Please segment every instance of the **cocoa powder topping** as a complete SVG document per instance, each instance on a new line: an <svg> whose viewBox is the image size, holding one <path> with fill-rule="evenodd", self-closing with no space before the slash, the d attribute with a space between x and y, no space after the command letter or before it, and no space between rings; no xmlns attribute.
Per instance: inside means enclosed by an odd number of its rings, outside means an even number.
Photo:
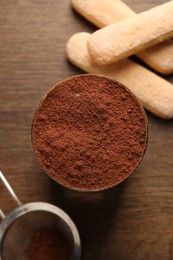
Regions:
<svg viewBox="0 0 173 260"><path fill-rule="evenodd" d="M49 176L61 184L71 188L83 190L91 190L104 189L111 187L125 179L132 173L143 157L146 148L147 136L147 122L145 113L140 103L128 89L121 84L111 79L102 76L85 74L72 77L61 82L49 91L40 104L34 116L32 128L32 140L34 149L38 159Z"/></svg>

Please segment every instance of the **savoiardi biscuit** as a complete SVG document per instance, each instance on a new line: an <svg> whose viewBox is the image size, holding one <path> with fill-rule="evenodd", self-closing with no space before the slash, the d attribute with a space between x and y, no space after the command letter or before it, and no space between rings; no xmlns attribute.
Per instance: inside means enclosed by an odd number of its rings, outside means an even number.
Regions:
<svg viewBox="0 0 173 260"><path fill-rule="evenodd" d="M101 28L106 26L117 22L128 17L137 14L127 5L119 0L72 0L72 7L83 16L98 27ZM170 39L164 41L142 51L136 54L137 56L156 71L163 74L171 74L173 71L173 41Z"/></svg>
<svg viewBox="0 0 173 260"><path fill-rule="evenodd" d="M108 64L120 60L154 45L159 42L161 42L173 36L173 0L166 3L156 7L144 12L137 15L130 16L130 17L105 27L93 33L90 38L88 42L88 49L91 56L94 61L99 64Z"/></svg>

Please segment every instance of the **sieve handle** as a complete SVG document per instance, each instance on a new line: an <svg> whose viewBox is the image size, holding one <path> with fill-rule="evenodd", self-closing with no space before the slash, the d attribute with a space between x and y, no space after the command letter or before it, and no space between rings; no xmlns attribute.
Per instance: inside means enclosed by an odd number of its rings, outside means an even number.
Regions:
<svg viewBox="0 0 173 260"><path fill-rule="evenodd" d="M3 219L5 218L5 214L3 212L1 208L0 211L0 218Z"/></svg>
<svg viewBox="0 0 173 260"><path fill-rule="evenodd" d="M11 196L18 206L21 206L22 204L15 193L10 185L1 171L0 172L0 179L10 194ZM3 212L1 208L0 211L0 216L2 219L5 218L5 214Z"/></svg>

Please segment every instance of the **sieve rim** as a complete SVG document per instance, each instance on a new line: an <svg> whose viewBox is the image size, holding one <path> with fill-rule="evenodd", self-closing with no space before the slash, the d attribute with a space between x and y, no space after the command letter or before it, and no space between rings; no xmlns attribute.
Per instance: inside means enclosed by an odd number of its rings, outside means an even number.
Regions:
<svg viewBox="0 0 173 260"><path fill-rule="evenodd" d="M15 209L11 212L5 217L0 224L0 260L4 260L2 258L2 244L4 235L7 230L12 223L20 217L28 213L36 211L43 211L48 212L54 214L60 218L64 221L65 225L67 225L71 232L72 238L73 236L74 246L74 260L76 260L80 259L81 251L81 243L79 234L76 226L72 220L67 213L66 214L63 210L56 206L46 202L31 202L23 205Z"/></svg>

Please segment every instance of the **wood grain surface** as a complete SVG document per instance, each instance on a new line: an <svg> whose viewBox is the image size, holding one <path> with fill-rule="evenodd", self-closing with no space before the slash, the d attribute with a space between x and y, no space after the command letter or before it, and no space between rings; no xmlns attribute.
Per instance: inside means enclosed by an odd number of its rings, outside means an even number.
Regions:
<svg viewBox="0 0 173 260"><path fill-rule="evenodd" d="M142 163L127 181L112 190L100 193L79 193L62 188L45 175L36 159L32 149L30 133L33 114L41 98L49 88L59 81L69 76L83 72L67 61L65 53L65 45L70 36L74 33L82 31L92 32L97 29L71 9L70 0L0 0L0 168L3 172L18 196L23 203L34 201L47 201L60 207L70 215L79 230L82 244L82 259L87 260L146 260L164 260L173 259L173 120L166 121L158 118L147 112L149 124L149 136L148 147ZM160 0L125 0L137 13L167 1ZM15 204L2 186L0 186L0 207L7 213L14 208ZM168 81L173 82L173 76L167 76Z"/></svg>

